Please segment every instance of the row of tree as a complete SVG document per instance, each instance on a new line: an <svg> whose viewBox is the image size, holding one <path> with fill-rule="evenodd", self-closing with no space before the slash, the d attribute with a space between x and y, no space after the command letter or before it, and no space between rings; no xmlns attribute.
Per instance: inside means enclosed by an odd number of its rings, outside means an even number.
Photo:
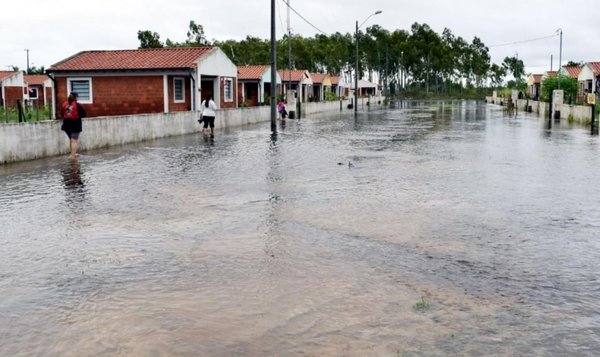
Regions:
<svg viewBox="0 0 600 357"><path fill-rule="evenodd" d="M356 69L356 40L358 40L358 71L361 78L377 79L387 88L403 88L409 86L440 94L450 93L467 87L478 88L489 86L498 87L503 83L508 74L513 76L515 84L523 84L525 74L523 61L515 57L506 57L501 64L491 63L489 49L479 37L474 37L471 42L453 34L451 30L446 28L440 35L426 24L414 23L409 31L403 30L389 31L376 24L357 34L335 33L330 35L320 34L308 38L298 35L285 35L277 43L277 68L288 68L291 61L291 68L307 69L312 72L329 72L350 78ZM236 65L270 63L270 41L248 35L244 40L208 41L200 24L190 21L186 40L182 42L174 42L168 39L163 43L158 33L150 31L138 31L139 48L152 48L214 45L225 51Z"/></svg>

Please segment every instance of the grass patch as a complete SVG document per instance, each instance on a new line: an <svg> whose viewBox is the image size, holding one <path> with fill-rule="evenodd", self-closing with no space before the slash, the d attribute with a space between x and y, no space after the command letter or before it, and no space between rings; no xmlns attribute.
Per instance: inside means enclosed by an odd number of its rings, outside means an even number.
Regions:
<svg viewBox="0 0 600 357"><path fill-rule="evenodd" d="M413 305L413 309L420 312L424 312L430 308L430 304L425 297L421 297L420 301L419 301Z"/></svg>

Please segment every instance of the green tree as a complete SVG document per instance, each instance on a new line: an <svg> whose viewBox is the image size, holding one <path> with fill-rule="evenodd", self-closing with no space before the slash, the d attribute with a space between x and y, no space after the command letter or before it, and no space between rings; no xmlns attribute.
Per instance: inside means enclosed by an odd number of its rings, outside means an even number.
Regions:
<svg viewBox="0 0 600 357"><path fill-rule="evenodd" d="M545 78L542 82L542 93L541 97L543 101L549 101L551 93L559 87L558 82L560 79L560 89L564 91L564 98L563 98L566 103L572 103L576 101L578 90L578 84L576 79L567 76L561 75L559 76L550 76Z"/></svg>
<svg viewBox="0 0 600 357"><path fill-rule="evenodd" d="M28 73L25 74L34 75L40 75L45 74L45 70L44 66L40 67L40 68L33 66L34 67L30 67Z"/></svg>
<svg viewBox="0 0 600 357"><path fill-rule="evenodd" d="M569 61L563 66L570 67L581 67L585 64L584 63L583 61L577 62L573 61Z"/></svg>
<svg viewBox="0 0 600 357"><path fill-rule="evenodd" d="M191 47L197 47L210 45L206 38L204 32L203 26L195 23L192 19L189 24L187 35L187 39L185 44Z"/></svg>
<svg viewBox="0 0 600 357"><path fill-rule="evenodd" d="M522 78L525 74L523 61L515 57L505 57L505 58L502 64L503 68L508 72L512 74L517 84L524 82Z"/></svg>
<svg viewBox="0 0 600 357"><path fill-rule="evenodd" d="M476 86L480 87L483 81L487 76L490 66L490 57L488 48L478 37L474 37L474 38L469 48L471 56L471 64L472 72L474 76Z"/></svg>
<svg viewBox="0 0 600 357"><path fill-rule="evenodd" d="M506 69L503 67L494 63L495 64L492 64L489 70L489 77L491 81L493 87L500 87L506 75Z"/></svg>
<svg viewBox="0 0 600 357"><path fill-rule="evenodd" d="M141 31L141 29L138 33L138 39L140 43L139 49L160 48L164 47L160 40L160 36L158 33L147 30Z"/></svg>

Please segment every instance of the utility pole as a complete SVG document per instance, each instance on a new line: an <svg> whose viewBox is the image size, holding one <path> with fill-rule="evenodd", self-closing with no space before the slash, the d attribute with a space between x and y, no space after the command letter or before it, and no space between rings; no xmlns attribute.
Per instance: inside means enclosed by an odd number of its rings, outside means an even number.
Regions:
<svg viewBox="0 0 600 357"><path fill-rule="evenodd" d="M29 49L25 49L25 50L27 54L27 70L26 74L29 74L30 73L29 58Z"/></svg>
<svg viewBox="0 0 600 357"><path fill-rule="evenodd" d="M291 37L290 16L290 0L288 0L287 3L288 7L287 8L287 16L288 44L288 71L289 69L288 76L288 80L286 94L287 95L289 89L291 89L291 74L292 66Z"/></svg>
<svg viewBox="0 0 600 357"><path fill-rule="evenodd" d="M271 112L270 110L271 118L271 132L276 133L276 92L277 88L276 77L276 32L275 9L275 0L271 0L271 66L271 87L270 100Z"/></svg>
<svg viewBox="0 0 600 357"><path fill-rule="evenodd" d="M560 36L560 40L559 59L559 64L557 73L558 79L558 89L560 89L560 75L562 63L561 64L562 56L562 30L560 27L557 31L559 32Z"/></svg>

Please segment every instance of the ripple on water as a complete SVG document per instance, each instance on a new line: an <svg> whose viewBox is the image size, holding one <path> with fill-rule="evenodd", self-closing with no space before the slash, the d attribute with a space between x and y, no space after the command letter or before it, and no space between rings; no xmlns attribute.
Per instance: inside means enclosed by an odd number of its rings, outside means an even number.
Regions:
<svg viewBox="0 0 600 357"><path fill-rule="evenodd" d="M191 135L86 153L76 163L59 158L6 166L0 172L0 295L0 355L78 355L82 353L120 355L289 355L302 354L315 355L592 355L600 346L597 310L598 280L593 273L599 269L597 229L600 224L597 186L581 184L600 176L597 139L574 127L544 127L537 118L523 113L510 119L478 102L463 101L440 103L397 103L397 109L289 121L274 139L265 124L221 133L212 141ZM413 307L424 299L428 304L424 312Z"/></svg>

